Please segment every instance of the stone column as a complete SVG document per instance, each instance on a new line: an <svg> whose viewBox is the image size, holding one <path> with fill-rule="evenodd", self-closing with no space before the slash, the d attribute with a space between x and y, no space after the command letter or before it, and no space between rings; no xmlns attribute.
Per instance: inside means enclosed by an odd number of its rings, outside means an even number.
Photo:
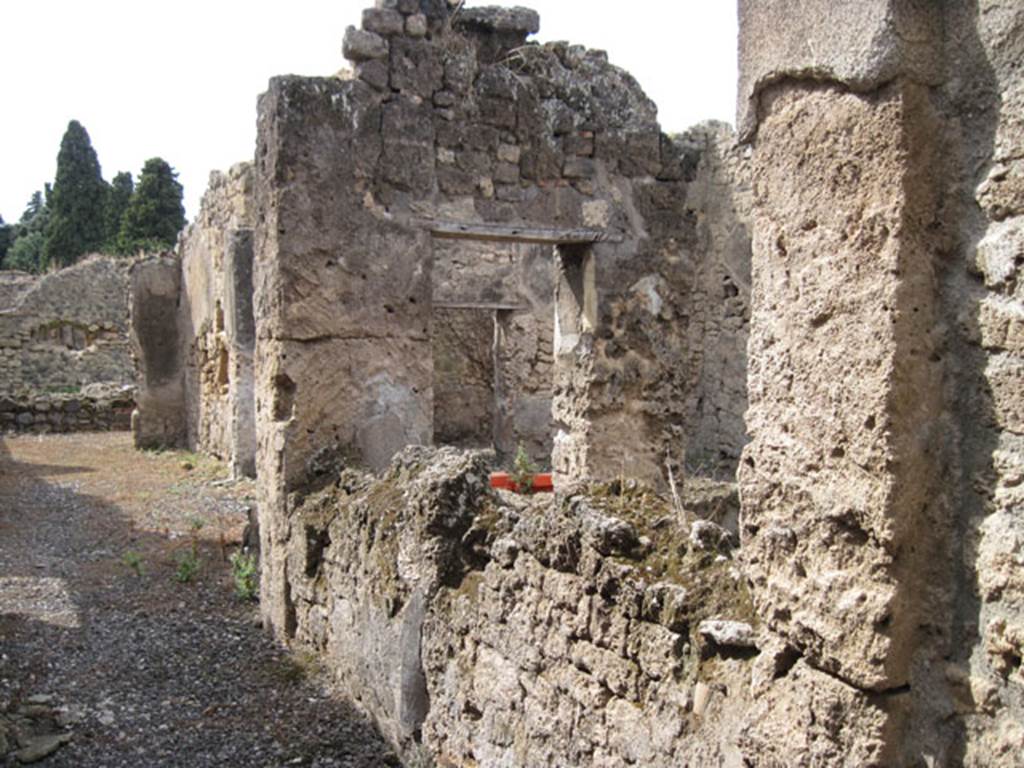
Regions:
<svg viewBox="0 0 1024 768"><path fill-rule="evenodd" d="M924 641L921 629L933 600L928 579L949 542L948 503L939 489L944 425L933 227L943 194L941 131L927 83L937 77L935 47L941 40L939 12L921 4L882 0L851 4L817 0L799 5L779 0L745 0L741 2L741 129L753 147L754 223L748 426L752 437L740 465L741 531L756 608L769 636L788 648L794 671L773 683L751 723L750 749L797 765L815 745L788 737L795 726L783 701L804 698L820 723L834 705L848 711L848 726L825 734L837 754L847 751L850 765L895 764L915 656Z"/></svg>

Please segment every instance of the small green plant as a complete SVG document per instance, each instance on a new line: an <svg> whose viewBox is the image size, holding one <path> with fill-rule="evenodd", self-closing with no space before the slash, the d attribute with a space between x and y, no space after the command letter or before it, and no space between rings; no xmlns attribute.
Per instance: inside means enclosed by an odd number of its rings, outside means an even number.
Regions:
<svg viewBox="0 0 1024 768"><path fill-rule="evenodd" d="M189 583L194 580L199 570L199 559L196 550L189 550L179 554L177 558L177 567L174 576L175 580L181 583Z"/></svg>
<svg viewBox="0 0 1024 768"><path fill-rule="evenodd" d="M235 552L229 557L236 594L243 600L255 600L258 595L258 582L257 559L255 555L247 553Z"/></svg>
<svg viewBox="0 0 1024 768"><path fill-rule="evenodd" d="M122 557L122 563L134 572L136 577L140 577L144 574L143 565L143 558L138 552L132 551L126 551Z"/></svg>
<svg viewBox="0 0 1024 768"><path fill-rule="evenodd" d="M197 516L189 517L190 533L190 546L188 550L180 553L177 557L177 566L174 577L179 583L188 583L194 580L199 571L200 563L198 533L205 525L205 521Z"/></svg>
<svg viewBox="0 0 1024 768"><path fill-rule="evenodd" d="M513 470L510 474L518 493L527 493L532 489L534 479L537 469L531 460L522 443L519 442L513 464Z"/></svg>

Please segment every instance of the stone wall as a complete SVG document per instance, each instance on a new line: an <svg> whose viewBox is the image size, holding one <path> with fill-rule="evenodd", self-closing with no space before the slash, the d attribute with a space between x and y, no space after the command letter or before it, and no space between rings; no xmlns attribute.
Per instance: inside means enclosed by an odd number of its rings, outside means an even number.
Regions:
<svg viewBox="0 0 1024 768"><path fill-rule="evenodd" d="M36 277L13 273L1 273L0 284L0 393L40 394L75 390L92 383L107 382L119 385L131 384L133 376L128 337L128 271L132 261L93 255L66 269Z"/></svg>
<svg viewBox="0 0 1024 768"><path fill-rule="evenodd" d="M107 385L88 385L78 394L61 393L14 396L0 396L0 430L14 432L55 433L87 431L129 430L131 423L131 415L135 406L133 388Z"/></svg>
<svg viewBox="0 0 1024 768"><path fill-rule="evenodd" d="M749 335L751 296L750 252L751 246L752 192L750 186L749 149L739 144L735 132L725 124L707 122L673 138L682 151L699 158L695 178L687 190L688 215L695 217L698 241L695 249L701 256L700 278L692 296L689 322L690 344L697 352L698 379L688 402L684 446L687 475L733 478L747 437L747 346Z"/></svg>
<svg viewBox="0 0 1024 768"><path fill-rule="evenodd" d="M565 45L521 46L535 19L527 12L471 9L447 27L443 11L423 20L401 1L369 13L345 43L358 68L355 82L277 80L262 103L259 183L273 217L259 233L264 309L258 352L271 367L262 385L276 422L260 434L265 610L280 635L317 650L408 758L450 765L988 766L1017 764L1024 744L1024 584L1022 578L1021 292L1016 274L1024 260L1022 132L1024 8L1008 0L939 4L878 0L853 4L741 0L740 145L723 128L705 125L673 139L660 136L642 96L598 55ZM483 222L604 228L622 241L555 247L552 362L556 468L564 481L554 502L490 494L483 487L488 466L477 455L408 449L376 480L351 469L332 475L324 427L344 449L347 419L321 422L337 382L309 373L328 345L361 339L351 317L338 329L321 317L322 262L361 276L379 268L386 316L356 300L376 341L393 347L402 386L385 392L429 423L428 370L411 362L431 339L431 315L419 306L440 260L415 220L470 219ZM568 483L601 474L659 476L666 447L685 463L680 504L660 500L633 483ZM319 201L344 199L359 212L345 220L354 233L339 252L299 226L301 212L330 224ZM739 465L739 549L730 534L734 496L727 486L693 478L694 470L726 475ZM308 153L312 141L346 146L342 169ZM621 110L568 87L583 82L622 96ZM312 181L284 189L275 179Z"/></svg>
<svg viewBox="0 0 1024 768"><path fill-rule="evenodd" d="M254 342L252 308L252 274L253 176L251 164L243 163L232 167L227 173L213 172L198 216L181 237L182 298L178 320L183 348L185 399L189 447L231 461L236 471L251 475L254 471L255 438L252 361Z"/></svg>
<svg viewBox="0 0 1024 768"><path fill-rule="evenodd" d="M1013 345L1021 307L1014 274L1021 261L1021 52L1024 11L1018 3L983 0L941 6L880 0L855 4L812 2L779 26L780 1L750 0L741 3L741 128L752 149L754 232L748 423L752 438L740 466L743 550L755 607L767 631L808 666L803 679L783 677L765 689L760 703L770 712L748 735L766 755L784 765L813 761L818 745L784 739L793 730L792 701L808 701L814 720L844 709L850 728L879 765L1013 765L1024 741L1020 664L1024 626L1018 563L1023 549L1016 489L1020 478L1020 349ZM840 754L844 744L834 738L829 749Z"/></svg>
<svg viewBox="0 0 1024 768"><path fill-rule="evenodd" d="M736 745L751 701L751 680L760 685L774 673L775 655L758 656L750 598L723 531L710 523L685 524L668 504L639 486L603 486L559 500L487 491L487 462L478 454L410 448L381 476L376 478L350 470L325 489L299 502L286 555L290 583L286 625L293 640L318 653L411 765L470 766L576 765L581 766L716 764L724 756L757 764L757 752ZM702 499L686 497L692 510Z"/></svg>

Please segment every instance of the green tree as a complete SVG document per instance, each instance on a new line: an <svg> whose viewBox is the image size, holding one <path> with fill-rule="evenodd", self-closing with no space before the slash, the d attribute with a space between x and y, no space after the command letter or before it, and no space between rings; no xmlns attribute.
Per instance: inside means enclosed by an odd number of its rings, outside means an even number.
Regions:
<svg viewBox="0 0 1024 768"><path fill-rule="evenodd" d="M51 213L45 234L44 251L45 266L65 266L73 263L86 253L99 250L104 244L105 209L108 188L102 177L99 163L88 134L81 124L72 119L63 137L57 160L57 171L49 206Z"/></svg>
<svg viewBox="0 0 1024 768"><path fill-rule="evenodd" d="M10 247L4 260L4 268L36 273L42 271L44 236L39 232L31 232L19 236Z"/></svg>
<svg viewBox="0 0 1024 768"><path fill-rule="evenodd" d="M46 202L50 191L47 184L47 199L38 191L33 193L18 223L12 227L13 240L7 252L3 265L5 269L13 269L30 272L41 272L44 266L43 253L45 234L50 216L49 208Z"/></svg>
<svg viewBox="0 0 1024 768"><path fill-rule="evenodd" d="M185 225L184 207L182 202L183 188L177 180L177 174L167 162L160 158L152 158L145 163L128 207L123 216L118 241L118 251L125 253L132 253L141 250L161 250L171 248L175 245L178 234Z"/></svg>
<svg viewBox="0 0 1024 768"><path fill-rule="evenodd" d="M134 189L134 181L130 172L119 172L112 180L108 194L105 213L105 241L104 250L113 253L118 251L117 243L123 216L129 205Z"/></svg>

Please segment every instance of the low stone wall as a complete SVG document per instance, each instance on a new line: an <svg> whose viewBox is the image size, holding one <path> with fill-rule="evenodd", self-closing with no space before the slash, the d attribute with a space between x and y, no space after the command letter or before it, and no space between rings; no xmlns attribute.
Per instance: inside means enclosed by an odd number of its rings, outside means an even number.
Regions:
<svg viewBox="0 0 1024 768"><path fill-rule="evenodd" d="M0 396L0 431L9 432L56 433L65 432L129 430L131 422L131 415L135 405L133 391L129 388L116 387L97 393L86 392L78 394L46 394L18 397Z"/></svg>
<svg viewBox="0 0 1024 768"><path fill-rule="evenodd" d="M293 511L287 544L287 630L296 641L318 653L411 765L472 766L574 765L580 766L714 764L725 754L738 753L739 734L751 707L751 681L773 673L776 655L759 653L746 582L729 553L731 536L712 522L684 522L662 499L637 486L605 486L559 498L498 493L487 490L487 467L481 454L410 447L377 479L347 469L337 482L301 501ZM735 503L735 496L717 486L704 488L689 507L713 514Z"/></svg>

